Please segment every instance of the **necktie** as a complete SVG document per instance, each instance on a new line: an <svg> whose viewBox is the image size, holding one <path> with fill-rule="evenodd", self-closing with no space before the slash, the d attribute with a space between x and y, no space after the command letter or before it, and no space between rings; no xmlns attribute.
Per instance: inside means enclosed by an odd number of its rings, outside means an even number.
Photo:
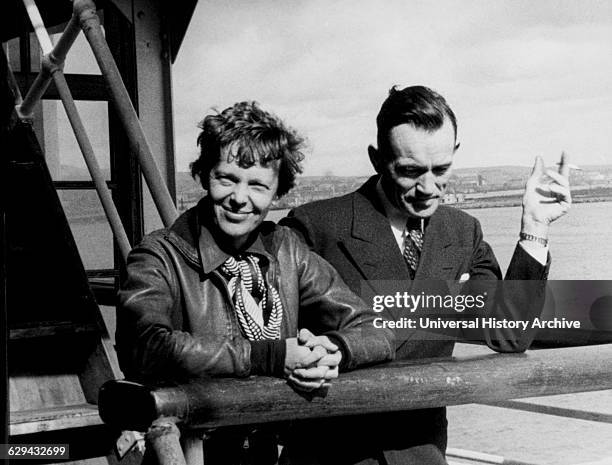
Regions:
<svg viewBox="0 0 612 465"><path fill-rule="evenodd" d="M250 340L280 339L280 332L283 313L283 309L279 294L274 287L267 285L259 264L259 259L253 255L247 255L237 258L230 256L221 267L221 271L229 280L228 285L238 320L245 337Z"/></svg>
<svg viewBox="0 0 612 465"><path fill-rule="evenodd" d="M409 220L406 227L407 228L404 243L404 250L403 254L409 268L411 279L414 279L423 245L423 233L421 227L420 221L416 222L412 220Z"/></svg>

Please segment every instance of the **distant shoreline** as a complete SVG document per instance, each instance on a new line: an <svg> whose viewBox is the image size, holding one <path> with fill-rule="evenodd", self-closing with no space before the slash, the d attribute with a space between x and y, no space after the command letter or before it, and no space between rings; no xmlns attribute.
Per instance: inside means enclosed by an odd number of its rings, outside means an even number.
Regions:
<svg viewBox="0 0 612 465"><path fill-rule="evenodd" d="M509 207L516 207L521 206L522 203L520 199L513 199L506 202L501 201L497 202L460 202L452 204L446 204L448 205L452 205L462 209L498 208ZM605 197L583 198L580 197L572 199L573 204L587 203L612 202L612 197Z"/></svg>
<svg viewBox="0 0 612 465"><path fill-rule="evenodd" d="M471 209L493 208L516 207L521 206L521 198L513 198L507 200L475 202L462 202L450 203L444 204L466 210ZM579 197L572 200L574 204L587 203L612 202L612 197ZM274 207L270 209L276 211L283 210L290 210L297 207L292 207L283 206L279 207Z"/></svg>

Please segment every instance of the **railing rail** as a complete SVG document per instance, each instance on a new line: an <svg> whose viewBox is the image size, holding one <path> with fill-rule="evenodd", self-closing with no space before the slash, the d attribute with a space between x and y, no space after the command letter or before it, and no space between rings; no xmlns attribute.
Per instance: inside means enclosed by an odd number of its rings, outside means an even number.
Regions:
<svg viewBox="0 0 612 465"><path fill-rule="evenodd" d="M177 423L191 436L194 432L229 426L406 410L472 403L481 403L520 398L612 389L612 371L609 364L612 354L612 344L607 345L539 350L523 354L494 354L476 357L426 360L419 363L393 363L347 373L334 382L325 396L306 399L295 393L283 380L261 377L245 379L208 379L177 386L159 388L121 381L108 382L102 389L99 398L100 415L105 422L118 428L144 430L153 425L154 437L160 438L158 426L173 437L177 434L168 424ZM159 456L161 464L169 463L167 458ZM169 438L163 440L166 449Z"/></svg>

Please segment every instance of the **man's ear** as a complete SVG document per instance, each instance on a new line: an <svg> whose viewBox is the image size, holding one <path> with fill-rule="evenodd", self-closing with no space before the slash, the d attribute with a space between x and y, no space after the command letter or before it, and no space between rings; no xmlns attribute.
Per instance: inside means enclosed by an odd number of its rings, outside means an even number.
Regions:
<svg viewBox="0 0 612 465"><path fill-rule="evenodd" d="M380 174L380 154L378 149L371 145L369 145L368 148L368 153L370 161L376 172L376 173Z"/></svg>

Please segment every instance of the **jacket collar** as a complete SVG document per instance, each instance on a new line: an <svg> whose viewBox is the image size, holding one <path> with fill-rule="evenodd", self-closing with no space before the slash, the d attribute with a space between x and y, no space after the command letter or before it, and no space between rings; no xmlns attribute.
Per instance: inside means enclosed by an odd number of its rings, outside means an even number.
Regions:
<svg viewBox="0 0 612 465"><path fill-rule="evenodd" d="M388 220L385 213L384 207L378 197L376 190L376 185L380 176L373 176L361 187L355 193L353 200L353 218L351 230L352 237L368 242L375 243L384 242L387 238L387 234L381 234L388 231Z"/></svg>
<svg viewBox="0 0 612 465"><path fill-rule="evenodd" d="M230 253L220 247L218 242L215 238L214 229L211 222L210 204L208 198L204 197L196 205L181 215L169 229L167 239L194 265L200 268L204 274L208 274L218 268L230 257ZM261 227L245 249L241 250L239 254L253 254L264 258L269 262L273 261L273 256L267 250L262 239Z"/></svg>
<svg viewBox="0 0 612 465"><path fill-rule="evenodd" d="M409 274L400 250L397 246L383 207L376 191L376 185L380 176L373 176L353 194L352 209L351 238L346 243L347 248L367 279L374 280L400 279L405 280L410 279ZM452 220L448 211L448 207L439 206L433 216L426 221L425 230L425 240L419 268L415 279L439 278L438 267L443 265L450 257L445 257L448 252L448 247L456 242Z"/></svg>
<svg viewBox="0 0 612 465"><path fill-rule="evenodd" d="M372 177L355 192L353 203L353 213L352 236L370 242L383 242L387 235L380 235L383 231L389 230L385 209L380 200L376 187L381 177L377 175ZM452 221L448 214L447 207L439 206L434 214L424 224L425 233L437 237L436 244L444 246L452 244L455 240L453 232Z"/></svg>
<svg viewBox="0 0 612 465"><path fill-rule="evenodd" d="M400 250L397 246L387 217L376 191L376 185L378 181L378 176L374 176L355 192L352 197L351 227L350 236L344 239L343 244L366 280L409 279L409 274Z"/></svg>

